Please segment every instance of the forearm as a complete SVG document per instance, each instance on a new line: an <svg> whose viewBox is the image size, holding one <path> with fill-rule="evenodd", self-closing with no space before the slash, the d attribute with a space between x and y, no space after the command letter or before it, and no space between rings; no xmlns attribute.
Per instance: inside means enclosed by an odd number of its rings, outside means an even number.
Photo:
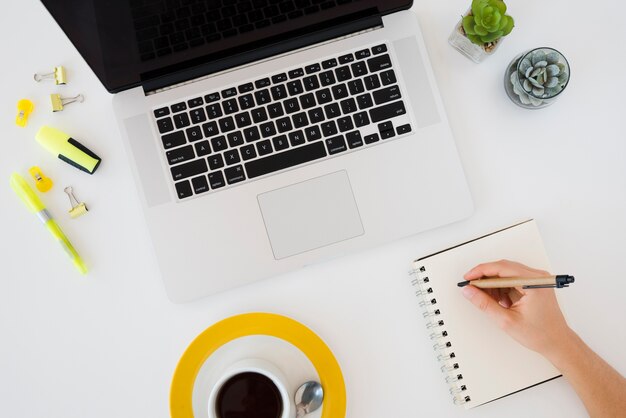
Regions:
<svg viewBox="0 0 626 418"><path fill-rule="evenodd" d="M591 418L604 418L621 416L626 410L626 379L588 347L571 329L568 337L561 341L560 345L553 350L544 354L561 372L573 387L583 402Z"/></svg>

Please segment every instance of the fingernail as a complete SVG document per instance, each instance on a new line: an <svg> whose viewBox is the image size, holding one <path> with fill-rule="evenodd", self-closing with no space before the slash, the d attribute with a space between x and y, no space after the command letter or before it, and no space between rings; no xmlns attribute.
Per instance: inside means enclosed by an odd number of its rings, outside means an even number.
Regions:
<svg viewBox="0 0 626 418"><path fill-rule="evenodd" d="M462 293L465 298L469 299L474 295L476 290L473 286L469 285L470 286L465 286L461 288Z"/></svg>

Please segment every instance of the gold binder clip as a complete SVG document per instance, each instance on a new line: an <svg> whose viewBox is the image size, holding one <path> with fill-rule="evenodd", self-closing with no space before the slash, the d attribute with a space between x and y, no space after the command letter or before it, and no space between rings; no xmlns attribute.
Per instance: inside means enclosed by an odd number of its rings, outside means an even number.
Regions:
<svg viewBox="0 0 626 418"><path fill-rule="evenodd" d="M22 99L18 101L17 106L18 111L15 122L17 126L25 127L28 121L29 116L33 112L34 108L34 104L30 100L26 99Z"/></svg>
<svg viewBox="0 0 626 418"><path fill-rule="evenodd" d="M66 71L63 66L58 66L54 68L52 73L41 74L37 73L34 76L35 81L39 82L43 80L49 79L53 79L56 85L63 85L67 83Z"/></svg>
<svg viewBox="0 0 626 418"><path fill-rule="evenodd" d="M38 166L34 166L29 169L30 174L36 182L36 187L40 192L44 193L48 191L52 188L53 184L52 180L43 174Z"/></svg>
<svg viewBox="0 0 626 418"><path fill-rule="evenodd" d="M76 218L83 215L88 212L88 208L84 202L79 202L74 195L72 187L69 186L64 188L64 192L68 195L72 208L68 211L71 217L72 218Z"/></svg>
<svg viewBox="0 0 626 418"><path fill-rule="evenodd" d="M68 98L64 98L59 95L61 94L52 94L50 95L52 107L53 112L63 111L65 105L75 102L80 102L81 104L84 100L84 95L80 94L74 97Z"/></svg>

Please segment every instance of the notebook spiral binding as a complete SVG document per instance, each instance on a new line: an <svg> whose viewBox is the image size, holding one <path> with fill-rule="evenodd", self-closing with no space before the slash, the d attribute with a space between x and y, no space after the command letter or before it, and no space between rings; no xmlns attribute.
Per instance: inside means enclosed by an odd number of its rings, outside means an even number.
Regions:
<svg viewBox="0 0 626 418"><path fill-rule="evenodd" d="M441 316L441 312L437 305L436 295L424 266L412 270L408 273L412 276L411 283L415 290L415 294L419 300L419 305L422 309L422 314L426 321L426 327L430 332L429 336L434 342L433 347L437 354L437 358L441 365L441 371L444 373L446 382L448 384L450 393L452 395L454 403L459 405L467 403L471 400L466 386L463 382L463 377L459 363L456 361L456 357L448 333L445 329L445 324Z"/></svg>

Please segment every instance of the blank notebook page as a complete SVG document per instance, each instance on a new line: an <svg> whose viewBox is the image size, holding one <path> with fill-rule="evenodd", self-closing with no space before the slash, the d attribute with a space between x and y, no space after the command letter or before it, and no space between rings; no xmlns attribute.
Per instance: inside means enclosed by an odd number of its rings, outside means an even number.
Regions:
<svg viewBox="0 0 626 418"><path fill-rule="evenodd" d="M433 290L432 297L436 298L436 306L442 314L436 319L445 321L442 329L448 332L447 340L453 345L446 351L455 353L454 362L458 363L460 369L453 371L453 375L462 374L463 379L457 384L467 386L462 395L470 397L470 401L464 404L466 408L471 408L556 377L560 375L557 369L541 356L517 343L467 300L463 296L457 283L464 280L463 275L478 263L507 259L517 261L532 267L550 271L550 267L536 223L531 220L507 229L415 261L413 266L417 271L422 266L426 269L421 275L428 276L430 286Z"/></svg>

